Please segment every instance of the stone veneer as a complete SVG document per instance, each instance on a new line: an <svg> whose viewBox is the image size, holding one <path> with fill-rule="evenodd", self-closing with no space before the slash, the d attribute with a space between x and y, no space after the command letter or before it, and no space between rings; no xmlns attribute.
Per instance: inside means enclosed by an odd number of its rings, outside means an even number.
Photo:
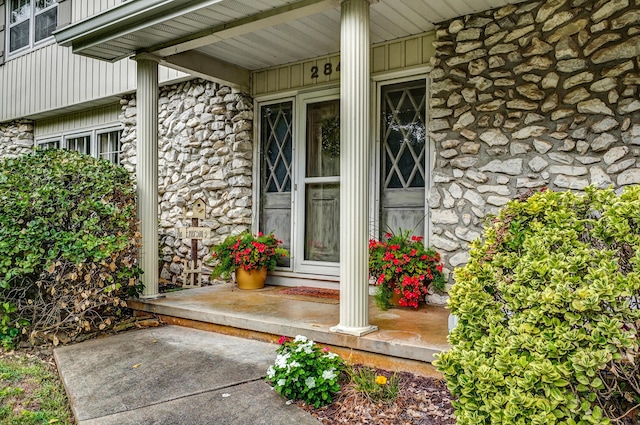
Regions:
<svg viewBox="0 0 640 425"><path fill-rule="evenodd" d="M591 183L599 187L618 187L640 183L640 101L637 94L640 81L640 0L549 0L522 3L449 21L438 26L432 77L430 107L430 131L436 146L437 157L429 199L434 232L432 244L443 252L448 271L468 260L467 244L479 236L485 216L497 213L508 201L528 190L546 187L556 190L580 190Z"/></svg>
<svg viewBox="0 0 640 425"><path fill-rule="evenodd" d="M160 221L159 225L161 258L163 262L161 278L171 281L182 275L182 259L190 258L191 246L190 240L179 240L175 238L175 226L191 226L191 220L184 218L185 209L191 209L193 202L200 197L207 203L207 219L200 221L200 226L212 228L212 239L199 242L199 260L208 254L211 245L220 241L229 234L250 229L252 209L253 103L249 97L219 84L202 80L191 80L160 88L159 105L159 201ZM123 112L121 118L124 128L122 136L123 166L134 174L136 163L136 101L132 95L121 100Z"/></svg>
<svg viewBox="0 0 640 425"><path fill-rule="evenodd" d="M0 158L6 158L10 157L15 158L27 153L33 152L34 144L34 131L33 122L28 120L17 120L15 121L0 123Z"/></svg>

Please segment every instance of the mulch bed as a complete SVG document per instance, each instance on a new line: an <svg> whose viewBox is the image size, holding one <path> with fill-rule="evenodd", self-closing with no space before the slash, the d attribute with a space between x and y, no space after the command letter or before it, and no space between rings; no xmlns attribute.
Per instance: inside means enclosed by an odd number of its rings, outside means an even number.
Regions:
<svg viewBox="0 0 640 425"><path fill-rule="evenodd" d="M307 411L325 425L452 425L456 423L451 402L451 395L443 381L432 378L404 372L397 372L400 384L400 390L397 401L391 404L375 403L370 400L364 395L355 390L352 384L346 384L342 386L340 391L335 397L333 403L320 409L316 409L299 402L298 406ZM376 373L389 376L389 372L380 371Z"/></svg>

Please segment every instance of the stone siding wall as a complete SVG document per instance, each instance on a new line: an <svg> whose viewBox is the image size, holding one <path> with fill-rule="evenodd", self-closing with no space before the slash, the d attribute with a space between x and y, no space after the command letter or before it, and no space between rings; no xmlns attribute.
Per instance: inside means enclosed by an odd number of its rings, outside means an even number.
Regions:
<svg viewBox="0 0 640 425"><path fill-rule="evenodd" d="M4 158L9 157L14 158L33 151L34 147L34 131L33 122L28 120L17 120L9 122L0 123L0 157Z"/></svg>
<svg viewBox="0 0 640 425"><path fill-rule="evenodd" d="M431 216L434 227L433 244L443 252L449 270L466 263L468 243L479 236L485 215L495 213L511 199L530 189L546 187L556 190L580 190L589 185L619 187L640 182L640 104L638 89L640 82L640 0L549 0L522 3L445 22L437 29L436 54L432 61L431 110L430 129L436 144L437 159L434 174L434 186L430 193Z"/></svg>
<svg viewBox="0 0 640 425"><path fill-rule="evenodd" d="M212 228L212 239L199 242L199 260L207 254L211 245L220 241L229 234L250 229L252 208L253 103L250 98L227 87L203 80L193 80L174 85L161 87L159 102L159 179L160 245L162 263L161 278L171 281L182 274L182 260L190 257L191 241L176 239L174 230L175 226L191 226L191 220L184 218L185 209L191 210L194 200L201 198L207 205L207 219L200 221L200 226ZM136 159L136 101L133 96L121 100L123 111L121 118L124 128L122 139L123 158L122 163L130 172L135 173Z"/></svg>

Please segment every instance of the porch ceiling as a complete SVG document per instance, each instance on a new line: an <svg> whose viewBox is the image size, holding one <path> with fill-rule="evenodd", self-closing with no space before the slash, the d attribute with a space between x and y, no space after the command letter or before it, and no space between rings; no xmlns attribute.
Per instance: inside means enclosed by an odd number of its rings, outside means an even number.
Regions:
<svg viewBox="0 0 640 425"><path fill-rule="evenodd" d="M114 61L143 52L151 53L163 58L193 50L249 70L254 70L337 52L340 44L340 0L138 0L129 2L64 28L55 34L59 44L72 47L77 54L108 61ZM371 42L376 43L430 31L436 23L472 13L499 7L523 0L378 0L371 5Z"/></svg>

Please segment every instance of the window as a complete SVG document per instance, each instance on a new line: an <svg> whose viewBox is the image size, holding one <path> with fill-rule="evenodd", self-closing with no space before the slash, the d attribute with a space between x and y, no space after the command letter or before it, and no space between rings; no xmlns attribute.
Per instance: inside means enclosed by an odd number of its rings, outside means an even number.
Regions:
<svg viewBox="0 0 640 425"><path fill-rule="evenodd" d="M85 135L77 135L65 138L65 149L77 151L77 152L89 155L90 153L91 137L90 133Z"/></svg>
<svg viewBox="0 0 640 425"><path fill-rule="evenodd" d="M121 132L120 130L112 130L109 131L98 133L97 137L98 141L97 148L97 154L98 158L107 160L116 164L120 165L121 148L121 144L120 140Z"/></svg>
<svg viewBox="0 0 640 425"><path fill-rule="evenodd" d="M60 148L72 150L112 162L119 165L122 153L121 146L121 136L122 130L116 127L103 128L86 130L82 132L67 133L54 137L48 137L36 140L36 149L43 150L55 148Z"/></svg>
<svg viewBox="0 0 640 425"><path fill-rule="evenodd" d="M57 25L57 0L9 0L8 50L10 54L32 48L44 40L50 38L55 30Z"/></svg>
<svg viewBox="0 0 640 425"><path fill-rule="evenodd" d="M50 149L59 148L60 144L60 140L56 138L57 139L49 139L41 140L37 141L36 146L38 150L46 150Z"/></svg>

